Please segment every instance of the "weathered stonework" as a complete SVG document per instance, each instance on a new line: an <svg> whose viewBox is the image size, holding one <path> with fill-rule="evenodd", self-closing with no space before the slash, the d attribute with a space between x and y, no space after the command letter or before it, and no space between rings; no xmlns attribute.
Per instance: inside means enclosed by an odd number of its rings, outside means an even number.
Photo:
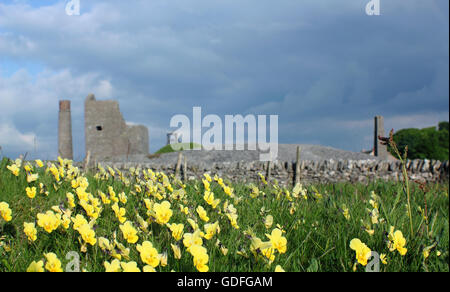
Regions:
<svg viewBox="0 0 450 292"><path fill-rule="evenodd" d="M89 94L85 101L85 146L86 156L89 152L91 161L97 161L106 159L111 157L123 155L142 154L148 154L149 146L149 139L148 130L145 126L139 125L127 125L120 111L118 102L113 100L96 100L94 94Z"/></svg>

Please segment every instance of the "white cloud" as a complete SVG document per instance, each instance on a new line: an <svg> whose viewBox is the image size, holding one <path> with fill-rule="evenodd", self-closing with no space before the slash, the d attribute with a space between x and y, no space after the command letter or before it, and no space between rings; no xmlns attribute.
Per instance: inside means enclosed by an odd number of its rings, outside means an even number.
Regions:
<svg viewBox="0 0 450 292"><path fill-rule="evenodd" d="M31 132L27 133L22 133L16 129L14 125L7 123L3 124L0 124L0 146L2 147L2 151L6 152L11 149L21 152L30 151L33 149L34 143L36 140L36 134Z"/></svg>

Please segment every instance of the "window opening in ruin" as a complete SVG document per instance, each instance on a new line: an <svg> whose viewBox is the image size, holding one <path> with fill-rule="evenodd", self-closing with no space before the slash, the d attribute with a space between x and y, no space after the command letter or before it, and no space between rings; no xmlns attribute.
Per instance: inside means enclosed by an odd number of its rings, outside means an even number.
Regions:
<svg viewBox="0 0 450 292"><path fill-rule="evenodd" d="M97 131L102 131L102 126L96 126Z"/></svg>

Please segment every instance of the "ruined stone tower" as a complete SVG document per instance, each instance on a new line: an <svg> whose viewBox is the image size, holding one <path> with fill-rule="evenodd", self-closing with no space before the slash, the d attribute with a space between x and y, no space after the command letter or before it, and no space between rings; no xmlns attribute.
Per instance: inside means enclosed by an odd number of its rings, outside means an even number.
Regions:
<svg viewBox="0 0 450 292"><path fill-rule="evenodd" d="M60 100L59 103L59 109L58 132L58 154L61 158L73 160L72 132L71 120L70 101L68 100Z"/></svg>
<svg viewBox="0 0 450 292"><path fill-rule="evenodd" d="M382 144L381 145L381 141L378 138L378 136L385 137L384 124L383 117L381 116L375 116L374 121L374 155L383 159L387 159L388 157L387 146Z"/></svg>
<svg viewBox="0 0 450 292"><path fill-rule="evenodd" d="M149 137L148 130L145 126L139 125L127 125L120 112L118 102L113 100L96 100L94 94L89 94L85 101L85 146L86 156L89 152L91 158L97 161L117 156L121 156L137 154L148 154L149 148Z"/></svg>

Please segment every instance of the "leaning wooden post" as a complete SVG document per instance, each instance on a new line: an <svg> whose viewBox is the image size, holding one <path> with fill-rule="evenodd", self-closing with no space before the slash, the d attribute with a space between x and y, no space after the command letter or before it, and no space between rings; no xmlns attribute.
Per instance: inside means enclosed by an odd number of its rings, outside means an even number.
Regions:
<svg viewBox="0 0 450 292"><path fill-rule="evenodd" d="M271 174L271 166L272 162L269 160L267 163L266 179L267 183L269 183Z"/></svg>
<svg viewBox="0 0 450 292"><path fill-rule="evenodd" d="M183 180L185 184L187 180L187 162L186 157L184 157L184 161L183 174Z"/></svg>
<svg viewBox="0 0 450 292"><path fill-rule="evenodd" d="M175 178L178 178L181 165L182 158L182 154L180 151L178 154L178 158L175 170Z"/></svg>
<svg viewBox="0 0 450 292"><path fill-rule="evenodd" d="M84 166L84 171L87 173L89 167L90 159L90 151L88 151L87 154Z"/></svg>
<svg viewBox="0 0 450 292"><path fill-rule="evenodd" d="M294 182L294 186L298 183L300 183L300 150L300 146L297 146L296 164L295 169L295 175L294 173L295 178Z"/></svg>

